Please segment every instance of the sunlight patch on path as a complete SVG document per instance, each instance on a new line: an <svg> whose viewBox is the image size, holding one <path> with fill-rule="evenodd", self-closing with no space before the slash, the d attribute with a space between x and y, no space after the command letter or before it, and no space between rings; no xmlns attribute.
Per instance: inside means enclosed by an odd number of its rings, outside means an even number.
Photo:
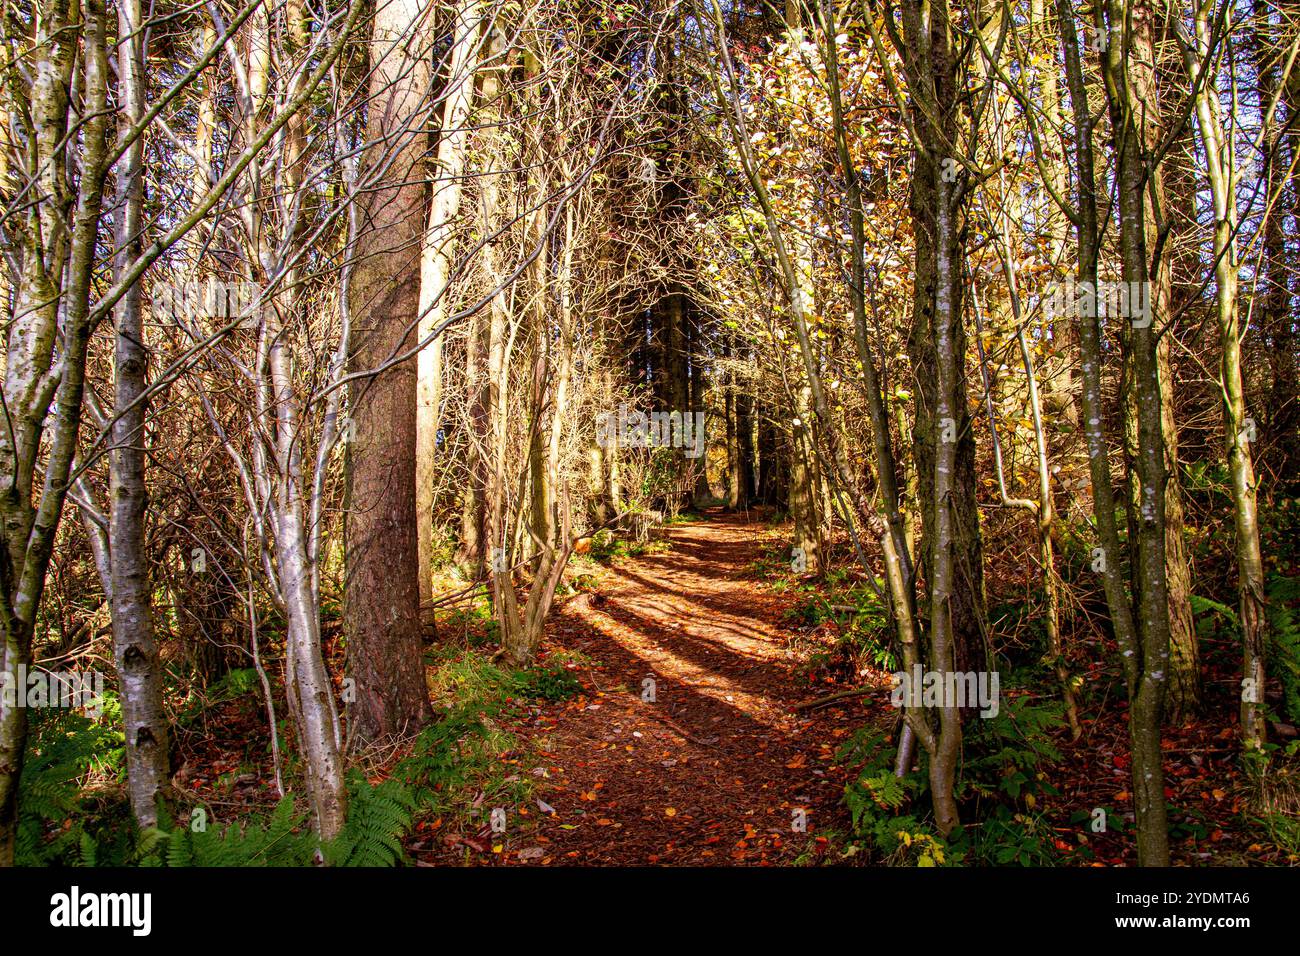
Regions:
<svg viewBox="0 0 1300 956"><path fill-rule="evenodd" d="M751 693L725 675L709 669L673 652L656 641L628 639L629 628L615 621L603 612L592 616L589 622L593 628L631 654L644 660L656 668L656 672L645 676L671 677L690 690L740 712L755 722L776 730L784 730L788 725L788 720L772 707L770 700L763 694ZM686 720L688 715L678 714L675 719ZM726 648L720 648L718 653L727 653ZM636 689L631 687L630 692L636 694Z"/></svg>

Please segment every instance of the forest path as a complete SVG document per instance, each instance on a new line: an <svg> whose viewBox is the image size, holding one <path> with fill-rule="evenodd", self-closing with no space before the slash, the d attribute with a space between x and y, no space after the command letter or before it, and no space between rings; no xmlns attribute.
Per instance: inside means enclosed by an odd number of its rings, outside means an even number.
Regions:
<svg viewBox="0 0 1300 956"><path fill-rule="evenodd" d="M549 628L551 640L598 662L579 671L589 694L536 729L533 742L543 756L537 795L552 810L512 853L522 861L585 865L788 863L819 846L815 832L848 823L841 800L845 775L833 762L838 745L862 722L864 701L802 715L792 712L793 705L816 694L795 672L800 657L791 645L795 634L780 619L795 597L773 593L751 567L773 533L754 516L714 511L701 520L665 530L672 550L619 561L601 573L599 592L567 601Z"/></svg>

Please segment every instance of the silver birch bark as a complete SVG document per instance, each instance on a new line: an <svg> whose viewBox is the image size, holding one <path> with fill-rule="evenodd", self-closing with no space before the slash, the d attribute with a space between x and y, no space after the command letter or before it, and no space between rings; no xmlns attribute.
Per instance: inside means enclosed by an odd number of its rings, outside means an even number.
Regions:
<svg viewBox="0 0 1300 956"><path fill-rule="evenodd" d="M140 283L133 283L115 306L115 416L110 464L109 526L113 644L124 723L128 793L134 817L140 828L154 826L169 785L168 730L162 707L162 677L154 628L149 563L145 548L147 492L145 478L147 354L145 347ZM119 38L117 71L122 133L125 138L145 113L144 38L141 0L121 0L118 9ZM143 168L144 136L131 139L118 167L118 208L116 270L120 276L139 255L142 247Z"/></svg>
<svg viewBox="0 0 1300 956"><path fill-rule="evenodd" d="M444 342L438 333L449 315L450 282L458 216L465 177L469 130L484 15L481 0L467 0L460 10L451 56L434 172L434 187L421 257L419 308L419 336L421 343L437 335L419 354L417 384L416 459L416 507L420 601L432 598L434 484L441 413Z"/></svg>

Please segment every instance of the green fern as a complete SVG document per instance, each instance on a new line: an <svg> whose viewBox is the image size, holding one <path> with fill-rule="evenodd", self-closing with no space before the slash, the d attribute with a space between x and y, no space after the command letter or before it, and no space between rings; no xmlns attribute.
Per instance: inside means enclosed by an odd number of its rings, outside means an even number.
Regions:
<svg viewBox="0 0 1300 956"><path fill-rule="evenodd" d="M231 824L223 828L209 827L199 830L183 826L153 831L150 835L160 847L165 840L163 858L167 867L274 867L311 865L316 849L316 839L307 826L305 815L297 810L293 796L285 795L268 816L257 816L243 825Z"/></svg>
<svg viewBox="0 0 1300 956"><path fill-rule="evenodd" d="M324 858L330 865L356 867L390 867L403 862L405 858L401 842L413 823L413 815L417 804L410 790L399 781L390 779L374 786L358 774L349 779L349 812L343 832L323 848Z"/></svg>
<svg viewBox="0 0 1300 956"><path fill-rule="evenodd" d="M116 696L106 695L102 724L71 710L36 709L31 712L28 743L18 795L20 813L16 843L16 861L18 865L33 866L75 860L80 855L80 846L84 830L80 822L71 827L63 826L67 820L83 820L80 780L93 769L100 769L112 774L120 770L123 754L123 736L110 728L116 723L118 709Z"/></svg>
<svg viewBox="0 0 1300 956"><path fill-rule="evenodd" d="M1222 616L1234 630L1239 629L1239 620L1236 610L1218 601L1198 595L1192 594L1189 602L1194 614L1199 617L1207 612L1216 612Z"/></svg>
<svg viewBox="0 0 1300 956"><path fill-rule="evenodd" d="M277 867L314 865L319 857L332 866L388 867L403 862L402 839L410 829L416 804L408 788L394 779L373 786L356 773L349 780L349 811L343 831L336 839L322 846L308 826L305 813L299 811L292 796L283 797L269 815L246 820L243 824L199 830L184 827L153 831L154 838L165 842L162 859L168 867Z"/></svg>
<svg viewBox="0 0 1300 956"><path fill-rule="evenodd" d="M1284 698L1283 709L1292 722L1300 721L1300 622L1292 605L1300 599L1300 578L1275 575L1270 578L1268 587L1269 617L1271 628L1271 640L1270 655L1272 668L1281 681Z"/></svg>
<svg viewBox="0 0 1300 956"><path fill-rule="evenodd" d="M407 787L417 804L434 812L440 812L449 794L466 781L468 765L476 751L475 743L487 734L487 728L479 715L470 706L460 706L448 712L442 719L423 730L417 739L410 754L395 767L391 777Z"/></svg>
<svg viewBox="0 0 1300 956"><path fill-rule="evenodd" d="M97 856L97 845L92 837L87 833L83 831L80 835L79 842L79 861L81 866L87 868L92 868L96 866Z"/></svg>
<svg viewBox="0 0 1300 956"><path fill-rule="evenodd" d="M890 816L904 805L909 797L908 785L886 768L871 774L861 774L855 783L847 786L845 792L845 801L850 811L854 831L861 834L883 817Z"/></svg>

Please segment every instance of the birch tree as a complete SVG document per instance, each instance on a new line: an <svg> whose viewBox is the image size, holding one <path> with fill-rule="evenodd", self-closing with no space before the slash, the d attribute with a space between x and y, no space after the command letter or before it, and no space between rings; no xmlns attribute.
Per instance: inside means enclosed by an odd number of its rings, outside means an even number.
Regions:
<svg viewBox="0 0 1300 956"><path fill-rule="evenodd" d="M22 270L10 315L3 389L4 430L0 430L0 479L7 491L0 499L0 523L6 538L0 565L0 619L5 637L0 672L12 680L30 662L34 625L67 492L81 424L88 344L94 321L91 302L96 246L100 238L105 182L110 164L106 11L100 0L77 3L55 0L37 5L24 25L30 30L21 45L23 67L11 57L7 79L11 111L25 138L19 146L24 177L3 210L7 246L21 256ZM0 865L12 865L17 817L17 788L23 765L27 726L26 708L0 701ZM74 71L80 76L77 99L72 95Z"/></svg>

